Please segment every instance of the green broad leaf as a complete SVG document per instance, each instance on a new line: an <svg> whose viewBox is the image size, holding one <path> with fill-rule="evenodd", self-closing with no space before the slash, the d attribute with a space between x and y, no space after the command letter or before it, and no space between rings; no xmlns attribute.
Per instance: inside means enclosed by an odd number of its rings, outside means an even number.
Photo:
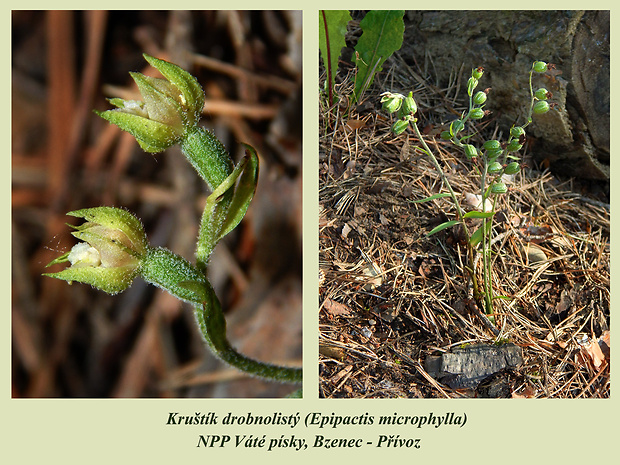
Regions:
<svg viewBox="0 0 620 465"><path fill-rule="evenodd" d="M338 64L342 49L346 47L345 36L347 30L347 26L351 18L350 14L348 10L320 10L319 17L319 48L327 75L326 84L331 97L331 92L334 87L335 77L338 70ZM333 104L330 97L330 105Z"/></svg>
<svg viewBox="0 0 620 465"><path fill-rule="evenodd" d="M360 24L362 34L355 48L357 72L354 94L354 99L358 102L363 93L369 88L373 81L375 74L381 71L383 63L396 51L400 49L403 41L404 27L404 10L370 10Z"/></svg>
<svg viewBox="0 0 620 465"><path fill-rule="evenodd" d="M475 247L476 246L483 240L484 235L483 231L483 227L480 227L471 235L469 241L471 246Z"/></svg>
<svg viewBox="0 0 620 465"><path fill-rule="evenodd" d="M438 193L423 199L410 201L410 202L415 203L420 203L430 201L441 198L450 197L451 193Z"/></svg>
<svg viewBox="0 0 620 465"><path fill-rule="evenodd" d="M491 217L496 213L492 211L490 212L481 212L473 210L463 215L464 218L487 218Z"/></svg>
<svg viewBox="0 0 620 465"><path fill-rule="evenodd" d="M484 228L486 228L486 232L487 236L491 234L492 226L492 221L485 221L483 225L478 228L470 237L470 245L475 246L479 244L483 240L484 236Z"/></svg>
<svg viewBox="0 0 620 465"><path fill-rule="evenodd" d="M445 222L434 228L426 235L429 236L448 228L456 225L460 223L461 222L457 220L453 220L451 221Z"/></svg>

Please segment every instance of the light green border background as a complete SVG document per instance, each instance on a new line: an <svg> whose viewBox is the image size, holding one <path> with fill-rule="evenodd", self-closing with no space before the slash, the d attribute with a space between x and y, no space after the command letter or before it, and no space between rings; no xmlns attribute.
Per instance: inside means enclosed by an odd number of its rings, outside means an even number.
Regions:
<svg viewBox="0 0 620 465"><path fill-rule="evenodd" d="M2 206L6 227L2 232L5 279L2 293L5 303L2 321L4 330L1 377L3 390L0 422L3 426L0 456L3 463L26 464L149 464L239 462L315 464L325 460L334 463L382 464L386 462L418 463L583 464L594 462L613 463L620 455L620 435L617 423L620 412L618 396L614 394L616 367L612 365L612 398L603 400L446 400L432 399L322 400L318 399L318 147L318 8L392 8L415 9L416 2L395 1L387 4L372 2L287 2L279 1L251 2L243 0L226 3L227 7L255 9L304 9L304 15L304 155L304 240L303 244L304 310L304 399L257 400L187 399L28 400L11 398L11 353L10 140L10 81L5 84L4 139L8 152L3 158L6 194ZM289 427L166 426L169 411L189 415L212 411L222 418L226 413L263 415L300 413L302 421L307 413L318 412L324 415L390 415L396 412L403 415L441 415L447 412L468 416L465 427L429 428L358 426L319 429L300 425L293 429ZM305 451L228 448L196 448L200 435L218 434L305 438L309 446ZM361 438L375 443L379 434L421 439L421 449L378 448L373 445L357 449L314 449L310 446L316 434L331 438ZM579 9L611 9L612 82L616 81L616 43L617 9L609 2L571 2L525 2L508 4L512 8ZM130 4L132 9L204 8L223 5L196 1L171 3L141 1ZM78 2L38 2L9 2L9 7L45 9L56 8L80 9L100 6ZM498 2L458 3L451 0L436 4L422 3L425 8L498 8ZM11 14L6 10L4 35L5 79L10 80ZM612 309L617 305L617 280L612 271ZM109 9L128 7L127 2L112 1L100 5ZM616 189L612 189L612 204L616 204ZM612 177L619 175L613 161ZM613 265L616 247L612 240ZM612 88L612 104L617 100ZM617 113L612 107L612 122Z"/></svg>

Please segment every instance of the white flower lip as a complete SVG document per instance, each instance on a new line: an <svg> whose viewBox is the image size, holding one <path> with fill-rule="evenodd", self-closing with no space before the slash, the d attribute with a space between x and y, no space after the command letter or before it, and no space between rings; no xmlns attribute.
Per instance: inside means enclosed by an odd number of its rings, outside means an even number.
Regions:
<svg viewBox="0 0 620 465"><path fill-rule="evenodd" d="M72 267L76 268L89 266L96 267L101 265L101 257L99 251L85 242L80 242L72 248L67 258Z"/></svg>

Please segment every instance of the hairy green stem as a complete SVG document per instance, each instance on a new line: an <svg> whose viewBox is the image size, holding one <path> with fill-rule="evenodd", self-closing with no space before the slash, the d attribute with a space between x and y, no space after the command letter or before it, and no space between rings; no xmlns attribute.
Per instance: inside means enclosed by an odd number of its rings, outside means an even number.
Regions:
<svg viewBox="0 0 620 465"><path fill-rule="evenodd" d="M199 126L195 126L186 132L180 143L181 149L188 160L212 191L218 186L232 173L234 166L230 156L222 143L217 139L213 133Z"/></svg>
<svg viewBox="0 0 620 465"><path fill-rule="evenodd" d="M302 384L302 369L280 366L257 361L241 354L232 347L226 338L226 322L219 301L212 289L208 293L209 298L200 305L195 305L195 315L199 326L207 343L214 354L223 361L251 375L271 380L287 383Z"/></svg>

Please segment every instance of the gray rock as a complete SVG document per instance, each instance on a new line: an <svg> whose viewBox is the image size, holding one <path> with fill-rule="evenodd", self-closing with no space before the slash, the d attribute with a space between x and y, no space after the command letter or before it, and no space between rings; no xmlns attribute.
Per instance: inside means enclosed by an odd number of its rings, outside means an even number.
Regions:
<svg viewBox="0 0 620 465"><path fill-rule="evenodd" d="M535 87L544 87L553 93L552 101L559 102L559 110L535 117L534 122L528 129L528 135L537 138L532 150L537 159L549 161L552 169L559 173L589 179L609 179L610 99L610 11L445 11L408 11L404 45L400 52L403 57L414 57L416 62L438 77L440 86L446 86L450 76L463 67L462 85L465 86L471 68L482 66L486 69L480 88L492 87L487 107L497 115L504 132L516 121L523 121L525 102L529 101L527 74L533 61L540 60L555 64L560 74L550 73L544 76L537 76ZM460 95L466 95L464 87Z"/></svg>
<svg viewBox="0 0 620 465"><path fill-rule="evenodd" d="M506 343L501 345L477 344L455 349L450 353L445 353L439 356L428 356L425 362L425 369L431 376L454 389L474 388L486 378L506 368L515 368L521 365L523 361L521 348L512 343Z"/></svg>

